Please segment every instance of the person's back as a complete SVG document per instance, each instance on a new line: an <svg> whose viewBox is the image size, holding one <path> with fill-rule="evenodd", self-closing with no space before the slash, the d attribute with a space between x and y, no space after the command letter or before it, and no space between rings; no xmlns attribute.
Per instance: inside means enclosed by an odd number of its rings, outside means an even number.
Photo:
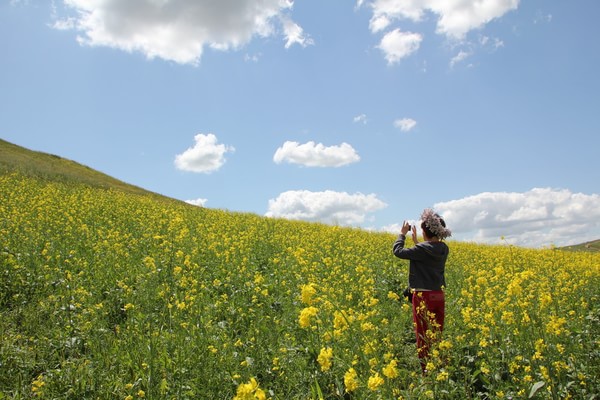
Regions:
<svg viewBox="0 0 600 400"><path fill-rule="evenodd" d="M449 252L448 246L443 242L429 242L429 241L418 243L412 248L404 248L405 237L399 237L394 244L393 249L394 255L400 258L409 260L409 287L430 290L441 290L446 286L445 277L445 265Z"/></svg>

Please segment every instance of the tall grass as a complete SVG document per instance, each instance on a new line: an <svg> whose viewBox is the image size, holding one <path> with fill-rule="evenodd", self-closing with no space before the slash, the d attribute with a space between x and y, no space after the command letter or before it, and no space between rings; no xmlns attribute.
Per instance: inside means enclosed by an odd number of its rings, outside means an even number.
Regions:
<svg viewBox="0 0 600 400"><path fill-rule="evenodd" d="M406 283L407 264L391 255L393 235L315 224L285 221L161 201L153 197L99 189L71 183L54 183L16 174L0 175L0 398L83 399L320 399L448 399L597 398L600 391L599 307L600 255L450 242L451 255L447 267L447 321L443 339L435 349L426 376L421 375L417 359L409 307L399 294Z"/></svg>

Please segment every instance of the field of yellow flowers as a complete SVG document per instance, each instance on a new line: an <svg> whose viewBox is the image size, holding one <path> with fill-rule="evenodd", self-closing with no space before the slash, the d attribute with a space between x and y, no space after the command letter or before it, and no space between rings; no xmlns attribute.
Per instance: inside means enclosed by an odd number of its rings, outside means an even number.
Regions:
<svg viewBox="0 0 600 400"><path fill-rule="evenodd" d="M449 242L451 253L447 266L447 319L443 339L437 345L428 366L429 374L422 375L417 361L410 310L401 293L407 281L407 264L390 253L394 235L323 225L264 218L255 215L200 208L181 203L72 184L47 182L14 174L0 175L0 399L435 399L599 399L600 387L600 255Z"/></svg>

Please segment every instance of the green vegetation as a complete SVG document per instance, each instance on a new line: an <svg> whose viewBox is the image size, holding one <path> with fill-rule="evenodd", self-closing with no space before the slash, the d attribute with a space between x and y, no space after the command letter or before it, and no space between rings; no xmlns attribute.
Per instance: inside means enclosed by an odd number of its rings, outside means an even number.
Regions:
<svg viewBox="0 0 600 400"><path fill-rule="evenodd" d="M0 139L0 173L5 173L13 171L18 172L26 176L34 177L38 179L76 184L77 183L84 184L92 187L108 189L113 189L135 194L151 194L151 192L135 186L125 183L107 175L75 162L56 155L33 151L16 145Z"/></svg>
<svg viewBox="0 0 600 400"><path fill-rule="evenodd" d="M596 241L592 241L576 245L562 247L561 249L563 250L572 251L581 251L596 252L600 252L600 240L594 240Z"/></svg>
<svg viewBox="0 0 600 400"><path fill-rule="evenodd" d="M57 163L70 171L63 176L53 169L52 156L26 153L3 144L2 165L7 165L6 153L21 167L4 167L0 186L0 399L298 399L595 399L600 389L600 254L449 242L451 254L447 267L447 320L443 338L435 346L426 375L422 375L415 353L410 308L401 295L407 278L407 264L391 256L392 235L201 208L149 194L122 189L107 189L97 173L57 157Z"/></svg>

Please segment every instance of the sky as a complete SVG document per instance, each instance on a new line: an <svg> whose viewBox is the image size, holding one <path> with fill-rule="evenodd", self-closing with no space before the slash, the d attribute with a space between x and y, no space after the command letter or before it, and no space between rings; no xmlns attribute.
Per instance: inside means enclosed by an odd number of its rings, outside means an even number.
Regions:
<svg viewBox="0 0 600 400"><path fill-rule="evenodd" d="M424 208L432 208L445 218L454 240L533 247L562 246L600 239L600 42L600 3L596 0L295 0L1 0L0 5L0 138L21 146L71 159L131 184L203 207L398 233L403 221L417 222Z"/></svg>

